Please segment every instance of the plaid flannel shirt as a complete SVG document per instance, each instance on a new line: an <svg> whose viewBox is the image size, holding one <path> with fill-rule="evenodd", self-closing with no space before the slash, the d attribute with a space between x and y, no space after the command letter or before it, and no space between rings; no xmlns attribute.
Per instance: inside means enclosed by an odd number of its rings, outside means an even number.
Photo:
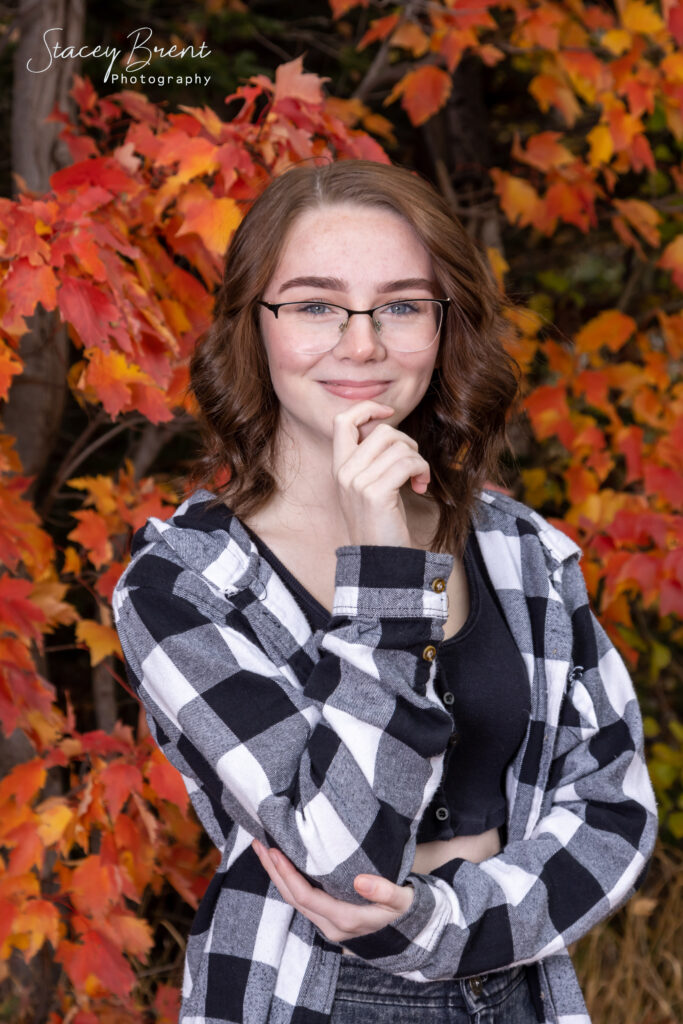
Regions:
<svg viewBox="0 0 683 1024"><path fill-rule="evenodd" d="M113 609L128 672L160 748L182 774L197 814L223 856L196 915L187 946L181 1024L322 1024L329 1020L342 950L281 899L250 846L253 837L279 848L311 881L336 897L361 903L352 885L355 875L369 871L416 888L411 908L389 926L345 945L381 970L420 981L472 976L520 963L536 963L544 1024L590 1024L566 947L625 901L642 879L656 835L656 807L643 756L640 711L624 664L590 611L575 544L536 513L498 492L481 492L473 521L482 556L528 671L532 706L526 736L507 773L507 843L500 853L479 864L455 858L428 875L412 874L417 826L439 783L452 720L433 688L448 599L432 581L449 577L452 555L403 547L347 546L338 548L334 605L327 629L312 631L294 596L261 555L237 517L225 507L207 509L213 495L199 489L166 522L152 517L134 538L132 559L114 591Z"/></svg>

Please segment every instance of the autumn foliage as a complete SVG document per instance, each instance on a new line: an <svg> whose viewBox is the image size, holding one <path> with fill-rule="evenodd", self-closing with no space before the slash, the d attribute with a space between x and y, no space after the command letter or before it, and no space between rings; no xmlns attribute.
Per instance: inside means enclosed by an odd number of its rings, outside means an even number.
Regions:
<svg viewBox="0 0 683 1024"><path fill-rule="evenodd" d="M408 4L388 14L380 4L358 48L388 47L410 67L385 97L385 107L398 102L414 127L433 118L448 100L453 73L465 53L522 77L541 130L512 137L507 165L489 172L505 224L505 248L488 251L494 274L513 293L508 344L525 371L524 419L517 429L518 494L573 536L584 549L583 566L595 609L639 682L651 744L650 764L667 836L683 837L683 726L676 717L674 652L680 644L683 583L680 506L683 495L682 391L674 370L683 355L683 160L683 6L632 1L612 9L594 3L432 3L417 15ZM0 977L7 995L0 1018L29 1024L33 997L20 966L47 954L55 982L49 1024L176 1020L177 988L144 980L151 951L183 944L170 921L149 909L173 891L194 908L217 861L191 815L183 782L154 747L142 716L135 727L119 723L112 733L79 730L76 714L43 673L45 642L57 628L69 627L94 666L106 664L125 688L109 603L133 531L151 515L168 516L180 496L177 482L162 475L138 479L130 462L116 471L70 478L67 486L83 499L65 545L57 543L26 496L28 485L9 435L0 439L0 723L6 737L20 729L35 753L0 780ZM187 393L189 353L209 322L225 246L247 207L272 177L293 163L357 157L386 161L393 137L388 117L357 99L330 96L299 59L278 67L274 80L256 75L230 97L230 118L194 106L169 114L134 90L101 98L87 79L76 79L77 124L59 113L74 163L53 176L50 193L0 200L0 396L7 400L13 377L23 372L18 345L38 304L65 323L78 356L68 370L69 387L82 408L103 409L112 420L134 412L157 425L194 412ZM576 251L591 245L605 287L589 286L571 261L553 260L553 244ZM547 254L532 277L516 273L519 254L535 248ZM336 24L373 4L331 0ZM610 286L607 269L618 262L629 267L620 293ZM96 612L82 615L83 594Z"/></svg>

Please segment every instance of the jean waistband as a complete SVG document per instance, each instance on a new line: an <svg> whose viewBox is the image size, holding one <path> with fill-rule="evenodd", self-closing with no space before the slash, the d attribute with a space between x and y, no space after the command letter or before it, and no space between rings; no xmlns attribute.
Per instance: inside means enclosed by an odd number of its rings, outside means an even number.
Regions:
<svg viewBox="0 0 683 1024"><path fill-rule="evenodd" d="M526 977L526 967L522 965L471 977L441 981L419 981L412 978L389 974L376 968L359 958L342 956L336 991L357 994L399 996L411 1001L424 1001L433 1006L442 1004L451 1008L461 1008L471 1013L496 1004L506 998L510 991Z"/></svg>

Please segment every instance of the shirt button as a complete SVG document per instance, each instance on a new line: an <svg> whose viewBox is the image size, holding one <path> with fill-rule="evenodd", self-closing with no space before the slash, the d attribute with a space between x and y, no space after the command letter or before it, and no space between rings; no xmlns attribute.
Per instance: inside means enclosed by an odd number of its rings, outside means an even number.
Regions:
<svg viewBox="0 0 683 1024"><path fill-rule="evenodd" d="M472 993L476 996L481 996L483 989L483 981L481 977L474 977L469 980L469 986Z"/></svg>
<svg viewBox="0 0 683 1024"><path fill-rule="evenodd" d="M446 691L443 695L443 703L448 706L452 706L455 701L454 694L450 691Z"/></svg>
<svg viewBox="0 0 683 1024"><path fill-rule="evenodd" d="M458 737L457 732L453 732L450 736L448 740L448 745L451 746L455 745L457 741Z"/></svg>
<svg viewBox="0 0 683 1024"><path fill-rule="evenodd" d="M435 813L436 817L439 821L445 821L449 816L449 810L445 807L442 806L437 808Z"/></svg>
<svg viewBox="0 0 683 1024"><path fill-rule="evenodd" d="M442 593L446 588L446 581L442 578L435 578L431 583L431 587L434 592L438 593Z"/></svg>
<svg viewBox="0 0 683 1024"><path fill-rule="evenodd" d="M428 661L433 661L436 656L437 651L435 646L430 644L425 647L422 653L422 659Z"/></svg>

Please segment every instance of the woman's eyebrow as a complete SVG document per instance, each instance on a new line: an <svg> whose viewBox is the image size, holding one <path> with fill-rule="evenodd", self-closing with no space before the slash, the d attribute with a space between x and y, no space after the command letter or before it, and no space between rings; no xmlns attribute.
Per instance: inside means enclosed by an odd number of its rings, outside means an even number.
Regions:
<svg viewBox="0 0 683 1024"><path fill-rule="evenodd" d="M278 295L290 288L304 286L341 291L348 290L349 286L345 280L336 277L298 276L283 283L278 290ZM388 292L399 291L410 288L420 288L435 292L435 282L421 277L413 277L379 283L376 287L376 292Z"/></svg>

